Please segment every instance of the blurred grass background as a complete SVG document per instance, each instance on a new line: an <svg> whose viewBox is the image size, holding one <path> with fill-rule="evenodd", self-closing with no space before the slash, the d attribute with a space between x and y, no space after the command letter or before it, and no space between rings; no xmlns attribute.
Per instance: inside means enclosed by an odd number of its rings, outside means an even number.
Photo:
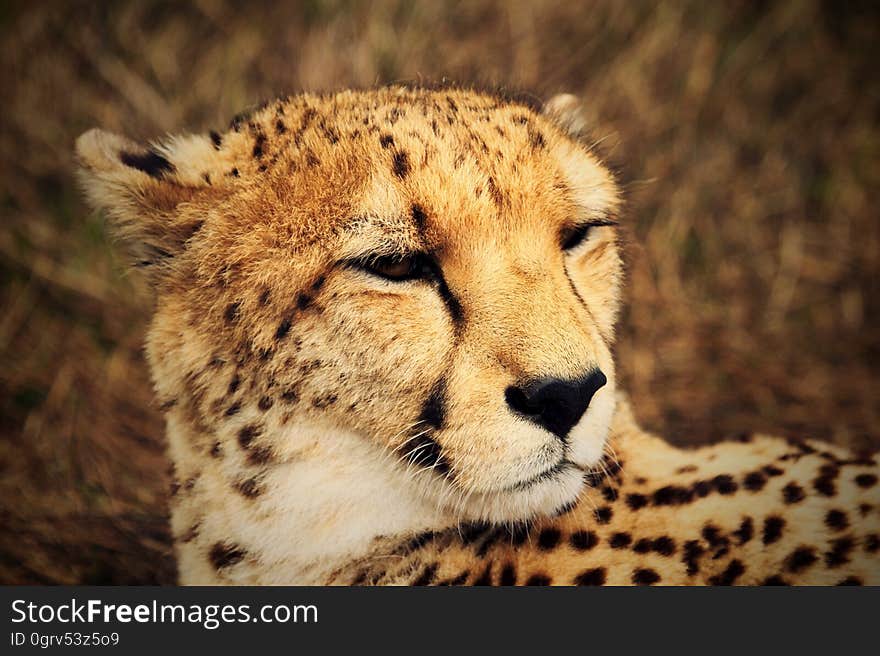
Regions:
<svg viewBox="0 0 880 656"><path fill-rule="evenodd" d="M3 106L0 122L0 308L0 581L22 583L168 583L175 577L166 522L167 464L162 453L162 428L141 350L150 299L111 248L99 217L85 208L72 175L72 143L79 133L95 125L144 139L179 130L201 131L225 125L234 112L280 93L444 78L531 90L541 98L562 90L580 95L609 160L622 170L630 204L625 219L631 230L629 285L618 350L619 367L642 424L680 444L699 444L753 430L822 437L858 448L878 447L880 227L875 193L880 186L880 84L876 71L880 10L878 3L794 2L667 3L473 0L431 2L314 0L286 4L205 0L183 2L0 4Z"/></svg>

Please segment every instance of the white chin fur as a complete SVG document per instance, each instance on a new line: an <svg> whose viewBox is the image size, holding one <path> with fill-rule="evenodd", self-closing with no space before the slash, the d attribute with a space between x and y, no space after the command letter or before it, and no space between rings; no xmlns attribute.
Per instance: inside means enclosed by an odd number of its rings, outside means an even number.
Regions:
<svg viewBox="0 0 880 656"><path fill-rule="evenodd" d="M584 473L575 466L570 466L552 478L529 486L519 490L494 493L465 494L464 498L450 505L449 509L459 521L482 521L494 523L507 523L532 519L538 516L555 514L576 500L584 486Z"/></svg>

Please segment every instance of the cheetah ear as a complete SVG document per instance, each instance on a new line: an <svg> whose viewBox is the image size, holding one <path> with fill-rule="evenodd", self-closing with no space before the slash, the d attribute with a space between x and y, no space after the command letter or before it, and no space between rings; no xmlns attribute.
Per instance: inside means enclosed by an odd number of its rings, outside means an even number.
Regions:
<svg viewBox="0 0 880 656"><path fill-rule="evenodd" d="M546 102L543 107L543 114L549 118L567 133L573 137L578 138L583 134L586 128L586 124L581 101L574 95L565 93L555 95Z"/></svg>
<svg viewBox="0 0 880 656"><path fill-rule="evenodd" d="M145 146L118 135L92 128L77 139L76 148L80 180L91 206L106 212L116 236L125 243L136 266L148 268L151 277L173 265L173 258L182 252L187 241L201 225L201 219L193 216L189 203L210 189L210 173L218 164L216 151L208 138L200 136L171 138L161 143Z"/></svg>

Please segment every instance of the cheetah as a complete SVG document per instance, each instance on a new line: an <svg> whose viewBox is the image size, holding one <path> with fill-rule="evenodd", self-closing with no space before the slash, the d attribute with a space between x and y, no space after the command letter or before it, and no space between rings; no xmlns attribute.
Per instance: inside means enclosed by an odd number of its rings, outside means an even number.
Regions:
<svg viewBox="0 0 880 656"><path fill-rule="evenodd" d="M569 585L880 584L880 490L877 457L807 440L789 441L761 435L694 450L677 449L639 428L616 381L612 342L621 294L621 195L614 176L586 140L581 107L573 96L556 96L543 106L524 98L463 88L394 87L282 98L236 117L224 133L171 136L146 146L98 129L82 134L76 145L83 188L151 285L155 305L145 347L159 405L166 416L168 452L174 468L170 515L181 584L486 584Z"/></svg>

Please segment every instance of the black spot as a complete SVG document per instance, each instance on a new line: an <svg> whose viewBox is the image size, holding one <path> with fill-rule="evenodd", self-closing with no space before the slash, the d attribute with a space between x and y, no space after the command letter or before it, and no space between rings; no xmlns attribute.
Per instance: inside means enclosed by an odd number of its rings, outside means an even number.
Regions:
<svg viewBox="0 0 880 656"><path fill-rule="evenodd" d="M509 534L506 528L499 527L491 531L485 538L476 550L477 557L483 558L490 550L494 544L504 536Z"/></svg>
<svg viewBox="0 0 880 656"><path fill-rule="evenodd" d="M473 586L483 586L492 585L492 563L490 562L486 567L482 574L473 582Z"/></svg>
<svg viewBox="0 0 880 656"><path fill-rule="evenodd" d="M538 544L539 548L546 551L554 549L558 544L561 538L561 534L559 530L554 528L547 528L542 530L538 538Z"/></svg>
<svg viewBox="0 0 880 656"><path fill-rule="evenodd" d="M438 568L438 563L433 563L424 567L420 575L412 583L413 586L426 586L433 582Z"/></svg>
<svg viewBox="0 0 880 656"><path fill-rule="evenodd" d="M490 193L495 204L499 209L503 208L505 204L505 197L503 193L496 183L493 177L489 177L487 181L487 185Z"/></svg>
<svg viewBox="0 0 880 656"><path fill-rule="evenodd" d="M730 562L725 570L719 574L710 578L709 581L711 585L722 586L731 586L745 571L745 567L740 560L735 559Z"/></svg>
<svg viewBox="0 0 880 656"><path fill-rule="evenodd" d="M730 540L723 534L719 528L711 524L707 524L702 530L701 534L704 538L714 550L713 559L719 559L728 553L729 549Z"/></svg>
<svg viewBox="0 0 880 656"><path fill-rule="evenodd" d="M878 480L878 476L874 474L868 473L857 475L854 479L855 483L860 487L864 488L868 488L872 487L876 484Z"/></svg>
<svg viewBox="0 0 880 656"><path fill-rule="evenodd" d="M655 491L652 496L652 501L653 505L661 506L670 505L681 505L691 502L693 497L693 493L690 489L679 486L669 485L661 488Z"/></svg>
<svg viewBox="0 0 880 656"><path fill-rule="evenodd" d="M768 545L776 542L780 539L785 523L784 519L778 516L769 516L764 520L762 539L763 544Z"/></svg>
<svg viewBox="0 0 880 656"><path fill-rule="evenodd" d="M864 548L867 553L876 553L880 548L880 535L876 534L870 534L865 536L865 543Z"/></svg>
<svg viewBox="0 0 880 656"><path fill-rule="evenodd" d="M502 569L499 584L502 586L511 586L516 584L516 572L514 567L511 563L507 563Z"/></svg>
<svg viewBox="0 0 880 656"><path fill-rule="evenodd" d="M217 132L212 129L209 133L210 138L215 149L219 150L222 144L222 139L221 135Z"/></svg>
<svg viewBox="0 0 880 656"><path fill-rule="evenodd" d="M312 400L312 406L316 408L321 409L329 406L334 404L338 400L338 396L333 393L328 393L323 395L316 397Z"/></svg>
<svg viewBox="0 0 880 656"><path fill-rule="evenodd" d="M520 522L513 525L510 530L510 541L513 546L521 546L525 543L529 536L531 528L531 524L528 522Z"/></svg>
<svg viewBox="0 0 880 656"><path fill-rule="evenodd" d="M536 150L545 148L546 143L543 134L539 131L530 127L528 131L528 134L531 147Z"/></svg>
<svg viewBox="0 0 880 656"><path fill-rule="evenodd" d="M692 489L695 495L701 498L708 496L711 491L711 484L707 481L701 480L694 483Z"/></svg>
<svg viewBox="0 0 880 656"><path fill-rule="evenodd" d="M238 442L241 447L245 449L249 448L255 438L259 436L261 432L261 428L256 425L247 425L240 429L238 436Z"/></svg>
<svg viewBox="0 0 880 656"><path fill-rule="evenodd" d="M422 410L418 418L420 423L417 428L423 423L436 429L442 428L445 420L445 406L446 384L445 378L440 378L434 385L428 397L423 405Z"/></svg>
<svg viewBox="0 0 880 656"><path fill-rule="evenodd" d="M676 551L676 544L674 540L668 536L662 536L654 539L652 547L654 551L664 556L670 556Z"/></svg>
<svg viewBox="0 0 880 656"><path fill-rule="evenodd" d="M281 399L286 403L294 403L298 400L299 396L298 391L296 387L290 387L284 391L281 395Z"/></svg>
<svg viewBox="0 0 880 656"><path fill-rule="evenodd" d="M863 585L862 580L854 576L850 576L840 581L837 585L840 586L859 586Z"/></svg>
<svg viewBox="0 0 880 656"><path fill-rule="evenodd" d="M414 202L411 207L411 214L414 221L419 232L424 231L427 217L425 212L422 206Z"/></svg>
<svg viewBox="0 0 880 656"><path fill-rule="evenodd" d="M227 395L235 394L240 385L240 376L236 373L231 380L228 387L227 391Z"/></svg>
<svg viewBox="0 0 880 656"><path fill-rule="evenodd" d="M438 584L438 585L442 585L459 586L464 584L470 574L469 570L465 570L453 578Z"/></svg>
<svg viewBox="0 0 880 656"><path fill-rule="evenodd" d="M849 536L839 538L833 541L831 550L825 553L825 563L830 568L834 568L849 562L849 555L855 546L855 541Z"/></svg>
<svg viewBox="0 0 880 656"><path fill-rule="evenodd" d="M396 555L404 555L409 554L420 549L436 537L436 534L432 531L425 531L427 532L420 533L410 538L394 549L393 554Z"/></svg>
<svg viewBox="0 0 880 656"><path fill-rule="evenodd" d="M283 135L287 130L286 126L283 121L280 118L276 120L275 126L277 135Z"/></svg>
<svg viewBox="0 0 880 656"><path fill-rule="evenodd" d="M280 340L284 338L289 332L292 325L292 317L285 317L279 324L276 330L275 337L276 340Z"/></svg>
<svg viewBox="0 0 880 656"><path fill-rule="evenodd" d="M618 489L608 486L604 486L601 490L604 499L609 502L613 502L617 500L619 496Z"/></svg>
<svg viewBox="0 0 880 656"><path fill-rule="evenodd" d="M402 151L395 151L393 158L393 172L398 178L403 179L408 175L410 168L408 156L406 152Z"/></svg>
<svg viewBox="0 0 880 656"><path fill-rule="evenodd" d="M216 440L213 444L209 452L210 456L214 458L220 458L222 455L222 446L220 442Z"/></svg>
<svg viewBox="0 0 880 656"><path fill-rule="evenodd" d="M777 575L773 575L765 579L761 584L763 586L787 586L789 585L781 576Z"/></svg>
<svg viewBox="0 0 880 656"><path fill-rule="evenodd" d="M822 475L813 480L813 486L816 491L825 496L830 497L836 493L836 488L833 477Z"/></svg>
<svg viewBox="0 0 880 656"><path fill-rule="evenodd" d="M209 555L210 560L214 567L218 570L237 564L245 557L246 553L244 550L236 545L218 542L214 544Z"/></svg>
<svg viewBox="0 0 880 656"><path fill-rule="evenodd" d="M259 306L265 306L268 304L270 296L270 292L269 288L264 288L261 293L258 299Z"/></svg>
<svg viewBox="0 0 880 656"><path fill-rule="evenodd" d="M648 504L648 500L646 496L638 493L633 493L626 496L626 502L630 509L637 510L647 505Z"/></svg>
<svg viewBox="0 0 880 656"><path fill-rule="evenodd" d="M786 504L794 504L802 501L805 497L805 492L800 486L793 482L791 482L783 488L783 498Z"/></svg>
<svg viewBox="0 0 880 656"><path fill-rule="evenodd" d="M312 301L312 297L308 294L304 293L300 293L297 298L296 302L298 310L305 310L309 306Z"/></svg>
<svg viewBox="0 0 880 656"><path fill-rule="evenodd" d="M632 542L632 538L630 534L625 532L617 532L611 535L609 542L610 546L615 549L627 548Z"/></svg>
<svg viewBox="0 0 880 656"><path fill-rule="evenodd" d="M643 538L638 540L633 547L633 550L637 553L643 554L652 551L652 541L647 538Z"/></svg>
<svg viewBox="0 0 880 656"><path fill-rule="evenodd" d="M766 478L765 474L759 471L748 473L744 480L744 485L747 490L754 491L760 491L765 486L767 478Z"/></svg>
<svg viewBox="0 0 880 656"><path fill-rule="evenodd" d="M236 485L236 489L244 496L247 498L254 498L262 494L263 490L255 478L251 478L240 482Z"/></svg>
<svg viewBox="0 0 880 656"><path fill-rule="evenodd" d="M660 575L652 569L648 568L640 568L633 571L632 578L632 582L637 585L652 585L660 581Z"/></svg>
<svg viewBox="0 0 880 656"><path fill-rule="evenodd" d="M234 416L240 411L241 407L241 401L237 401L229 406L225 412L225 416Z"/></svg>
<svg viewBox="0 0 880 656"><path fill-rule="evenodd" d="M459 526L459 537L464 545L469 545L475 542L484 535L491 529L491 524L484 522L470 522Z"/></svg>
<svg viewBox="0 0 880 656"><path fill-rule="evenodd" d="M264 134L260 133L256 137L252 152L253 157L256 159L261 159L264 153L263 148L265 144L266 138Z"/></svg>
<svg viewBox="0 0 880 656"><path fill-rule="evenodd" d="M238 178L240 174L238 169L234 167L234 168L231 169L230 174L233 177Z"/></svg>
<svg viewBox="0 0 880 656"><path fill-rule="evenodd" d="M272 450L268 447L258 447L249 450L247 459L249 464L254 465L261 465L266 463L272 458Z"/></svg>
<svg viewBox="0 0 880 656"><path fill-rule="evenodd" d="M382 148L387 148L395 143L392 135L388 134L384 134L380 137L379 141Z"/></svg>
<svg viewBox="0 0 880 656"><path fill-rule="evenodd" d="M607 506L596 509L594 513L596 520L599 524L608 524L611 520L613 516L613 509Z"/></svg>
<svg viewBox="0 0 880 656"><path fill-rule="evenodd" d="M739 487L730 475L724 474L713 477L711 482L713 487L722 495L729 495L735 493Z"/></svg>
<svg viewBox="0 0 880 656"><path fill-rule="evenodd" d="M273 399L269 396L262 396L258 402L258 408L262 411L266 411L272 407L274 403Z"/></svg>
<svg viewBox="0 0 880 656"><path fill-rule="evenodd" d="M599 586L604 585L606 578L606 570L600 567L586 570L577 575L574 580L574 585L585 586Z"/></svg>
<svg viewBox="0 0 880 656"><path fill-rule="evenodd" d="M793 551L786 559L785 564L787 571L794 573L803 571L815 563L818 559L813 549L809 547L803 546Z"/></svg>
<svg viewBox="0 0 880 656"><path fill-rule="evenodd" d="M754 534L754 528L752 519L749 517L745 517L742 521L739 528L732 533L738 540L740 545L745 544L751 540Z"/></svg>
<svg viewBox="0 0 880 656"><path fill-rule="evenodd" d="M847 514L839 509L832 509L826 514L825 521L826 526L837 531L846 529L849 525Z"/></svg>
<svg viewBox="0 0 880 656"><path fill-rule="evenodd" d="M125 165L134 168L143 172L154 178L159 179L163 178L165 173L175 171L174 166L163 156L152 150L148 150L145 154L129 153L124 151L120 153L121 162Z"/></svg>
<svg viewBox="0 0 880 656"><path fill-rule="evenodd" d="M238 316L240 308L240 302L233 302L228 305L225 311L224 315L227 322L232 322L236 320Z"/></svg>
<svg viewBox="0 0 880 656"><path fill-rule="evenodd" d="M699 560L705 552L705 550L697 540L690 540L684 543L684 550L683 561L686 566L686 571L689 576L692 576L699 571Z"/></svg>
<svg viewBox="0 0 880 656"><path fill-rule="evenodd" d="M771 477L775 477L784 474L784 470L781 469L773 465L767 465L763 468L763 472L768 475L767 476Z"/></svg>
<svg viewBox="0 0 880 656"><path fill-rule="evenodd" d="M598 537L594 531L578 531L571 534L569 541L572 547L579 551L586 551L595 547L598 542Z"/></svg>
<svg viewBox="0 0 880 656"><path fill-rule="evenodd" d="M534 574L529 577L525 584L528 586L549 586L551 583L551 579L549 576L542 574Z"/></svg>

